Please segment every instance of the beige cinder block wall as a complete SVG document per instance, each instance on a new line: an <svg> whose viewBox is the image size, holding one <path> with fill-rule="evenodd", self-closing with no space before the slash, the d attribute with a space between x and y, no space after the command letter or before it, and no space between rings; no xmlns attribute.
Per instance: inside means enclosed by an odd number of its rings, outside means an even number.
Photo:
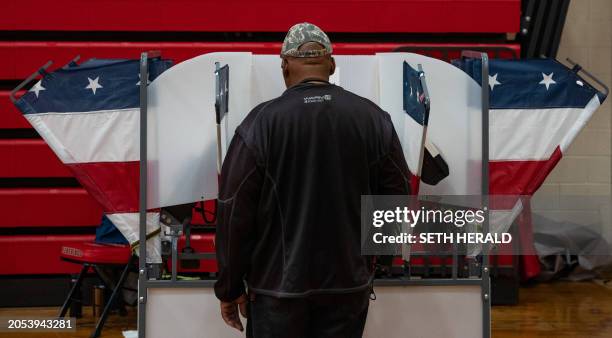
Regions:
<svg viewBox="0 0 612 338"><path fill-rule="evenodd" d="M581 132L534 198L533 205L534 213L544 214L562 220L574 220L589 223L589 216L584 212L588 207L564 198L564 196L579 195L611 195L612 159L612 125L611 121L612 111L612 95L610 95L603 106L595 113L586 127ZM571 0L557 59L563 62L568 57L579 63L612 88L612 0ZM612 228L609 213L599 213L599 217L603 217L602 222L608 226L606 237L612 242Z"/></svg>

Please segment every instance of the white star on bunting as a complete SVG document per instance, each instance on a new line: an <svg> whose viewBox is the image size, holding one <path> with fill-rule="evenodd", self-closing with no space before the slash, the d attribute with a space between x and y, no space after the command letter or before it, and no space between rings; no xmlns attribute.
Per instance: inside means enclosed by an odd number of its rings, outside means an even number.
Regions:
<svg viewBox="0 0 612 338"><path fill-rule="evenodd" d="M542 73L543 79L539 84L541 84L545 85L547 90L548 90L550 85L552 84L556 84L556 83L553 79L553 77L554 73L550 73L549 75Z"/></svg>
<svg viewBox="0 0 612 338"><path fill-rule="evenodd" d="M37 98L39 97L40 90L41 91L43 91L47 89L43 87L41 83L43 81L41 80L37 82L29 91L34 92Z"/></svg>
<svg viewBox="0 0 612 338"><path fill-rule="evenodd" d="M501 85L502 83L497 80L498 73L497 72L494 76L489 75L489 85L492 92L494 88L497 85Z"/></svg>
<svg viewBox="0 0 612 338"><path fill-rule="evenodd" d="M94 95L96 94L96 90L100 88L103 88L103 86L98 83L99 79L99 77L96 77L96 78L92 80L92 79L88 77L89 84L84 88L87 89L91 89Z"/></svg>

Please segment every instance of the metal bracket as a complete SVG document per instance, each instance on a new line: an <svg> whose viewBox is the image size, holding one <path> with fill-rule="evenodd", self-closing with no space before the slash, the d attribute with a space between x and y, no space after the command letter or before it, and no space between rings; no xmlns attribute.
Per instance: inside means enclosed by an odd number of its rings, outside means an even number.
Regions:
<svg viewBox="0 0 612 338"><path fill-rule="evenodd" d="M567 62L572 66L572 71L577 74L581 71L586 76L592 80L604 89L603 95L607 97L609 93L609 89L607 85L600 80L595 76L586 70L579 64L575 62L569 58L566 58Z"/></svg>
<svg viewBox="0 0 612 338"><path fill-rule="evenodd" d="M461 53L461 57L463 58L467 58L482 59L484 54L488 56L489 55L485 52L478 51L472 50L463 50Z"/></svg>
<svg viewBox="0 0 612 338"><path fill-rule="evenodd" d="M425 107L426 118L425 118L428 122L429 117L430 107L430 98L425 76L423 69L422 64L417 64L417 66L419 74L419 79L421 83L422 88L424 92L423 93L424 99L423 103Z"/></svg>
<svg viewBox="0 0 612 338"><path fill-rule="evenodd" d="M38 70L33 73L20 83L10 92L9 97L13 104L16 104L17 100L16 96L17 92L21 90L28 84L39 76L44 76L48 74L47 69L54 63L49 60L42 66ZM80 55L76 55L68 64L75 64L80 59Z"/></svg>
<svg viewBox="0 0 612 338"><path fill-rule="evenodd" d="M430 109L430 98L425 76L423 69L422 64L418 63L417 66L418 75L419 79L423 92L421 95L423 96L424 116L424 123L422 135L421 140L421 145L420 152L418 160L417 174L420 178L422 174L423 158L424 160L426 138L427 136L428 124Z"/></svg>
<svg viewBox="0 0 612 338"><path fill-rule="evenodd" d="M40 75L43 76L46 72L46 70L54 63L51 61L49 61L46 63L35 72L33 73L29 76L10 92L9 97L13 104L17 104L16 103L18 99L15 96L17 92L24 88L26 85L35 79Z"/></svg>
<svg viewBox="0 0 612 338"><path fill-rule="evenodd" d="M215 107L217 131L217 163L219 176L221 172L223 156L224 156L222 146L221 137L222 127L221 125L223 117L228 113L229 97L229 65L221 66L219 62L215 62L215 69L214 73L215 77ZM225 126L226 136L228 131L228 127L226 122Z"/></svg>

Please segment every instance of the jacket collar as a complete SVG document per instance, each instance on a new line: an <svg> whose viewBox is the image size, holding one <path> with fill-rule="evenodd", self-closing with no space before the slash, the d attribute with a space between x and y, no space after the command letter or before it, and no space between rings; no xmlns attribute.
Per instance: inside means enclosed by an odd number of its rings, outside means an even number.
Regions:
<svg viewBox="0 0 612 338"><path fill-rule="evenodd" d="M283 95L289 91L292 90L305 87L318 86L325 86L330 85L332 84L328 81L322 79L314 78L306 78L298 83L286 89L283 93ZM311 83L314 81L320 82L322 83Z"/></svg>

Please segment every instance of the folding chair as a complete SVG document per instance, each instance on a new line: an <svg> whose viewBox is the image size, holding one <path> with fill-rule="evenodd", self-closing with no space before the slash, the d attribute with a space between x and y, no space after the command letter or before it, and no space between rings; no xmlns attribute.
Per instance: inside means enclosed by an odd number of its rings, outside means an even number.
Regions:
<svg viewBox="0 0 612 338"><path fill-rule="evenodd" d="M108 288L113 290L111 295L103 310L94 330L90 335L91 338L97 338L101 332L109 312L118 297L119 292L122 288L130 269L134 264L138 257L133 254L129 245L109 244L103 244L92 242L83 242L62 247L60 257L63 260L82 265L82 268L78 276L76 281L72 287L60 310L59 317L64 317L68 309L76 305L75 303L82 300L74 298L82 283L86 273L91 267L99 277L98 268L105 267L114 267L121 266L123 269L119 280L114 287L111 285L106 285Z"/></svg>

